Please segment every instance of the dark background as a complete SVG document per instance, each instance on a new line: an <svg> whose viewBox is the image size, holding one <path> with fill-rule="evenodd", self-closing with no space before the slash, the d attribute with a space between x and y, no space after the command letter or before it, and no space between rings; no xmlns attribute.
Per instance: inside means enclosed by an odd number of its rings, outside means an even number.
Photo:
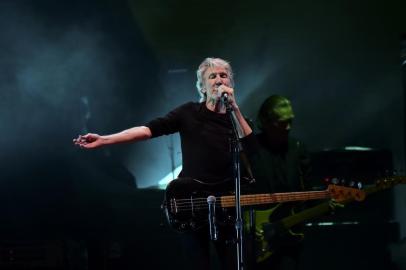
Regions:
<svg viewBox="0 0 406 270"><path fill-rule="evenodd" d="M93 151L84 151L73 147L72 139L79 134L90 132L106 134L144 123L189 100L198 100L195 84L195 69L205 57L212 56L229 60L234 68L238 102L246 116L255 120L258 107L267 96L277 93L291 98L296 115L293 134L304 141L310 150L317 153L326 149L341 149L346 146L362 146L390 152L392 167L401 175L405 175L404 90L402 83L405 73L400 57L402 33L406 33L406 1L278 1L207 1L182 0L116 1L110 0L90 1L0 1L0 218L2 250L21 247L28 254L38 252L38 245L56 251L41 261L37 255L37 265L51 258L59 258L72 269L111 267L115 264L140 267L146 263L153 270L178 264L176 235L164 225L159 208L163 192L156 189L161 179L181 164L179 141L176 135L131 145L121 145ZM386 213L381 219L378 214L367 220L373 225L350 227L309 229L314 240L308 244L316 254L308 254L308 258L320 257L320 268L324 267L322 258L344 262L358 260L350 269L379 264L362 258L376 258L385 253L381 262L392 261L405 269L401 239L406 236L406 188L398 185L391 193L358 211ZM362 172L375 171L381 162L378 157L377 164L361 168ZM11 264L9 256L0 260L3 268ZM351 240L361 242L359 247L343 242ZM33 256L24 263L32 266ZM322 253L329 249L333 251L327 255ZM387 236L388 230L397 237Z"/></svg>

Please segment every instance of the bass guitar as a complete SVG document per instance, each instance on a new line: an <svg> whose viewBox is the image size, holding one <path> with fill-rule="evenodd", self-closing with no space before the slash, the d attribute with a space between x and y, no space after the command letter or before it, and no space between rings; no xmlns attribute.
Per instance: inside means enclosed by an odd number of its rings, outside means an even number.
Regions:
<svg viewBox="0 0 406 270"><path fill-rule="evenodd" d="M334 206L330 201L326 201L317 205L302 211L295 213L293 209L292 210L291 215L277 221L272 221L275 214L279 209L282 206L279 204L272 208L264 210L255 210L254 214L255 234L255 254L257 262L261 262L270 257L281 241L288 241L291 243L298 242L302 240L304 236L302 233L294 232L291 228L297 225L313 218L321 216L330 212ZM388 189L398 184L406 184L406 176L393 176L377 180L375 184L364 189L363 190L363 194L370 195L382 190ZM345 200L338 201L340 204L345 205L359 199L355 197L348 196ZM247 228L248 230L248 224L246 224Z"/></svg>
<svg viewBox="0 0 406 270"><path fill-rule="evenodd" d="M235 196L229 190L230 184L229 180L213 184L205 183L196 179L186 178L178 178L169 183L166 189L164 201L162 207L166 215L169 225L179 232L194 231L208 224L208 197L215 198L214 207L216 210L216 219L219 225L226 225L233 221L233 214L226 210L235 206ZM335 185L329 185L327 189L322 191L310 191L264 194L246 194L240 196L242 206L266 205L275 203L312 200L331 198L340 201L350 198L362 201L365 197L364 192L358 189Z"/></svg>

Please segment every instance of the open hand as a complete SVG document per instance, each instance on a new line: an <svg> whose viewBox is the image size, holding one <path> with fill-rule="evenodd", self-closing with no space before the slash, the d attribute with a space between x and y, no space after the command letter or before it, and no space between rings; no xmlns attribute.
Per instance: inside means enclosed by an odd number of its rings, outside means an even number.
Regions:
<svg viewBox="0 0 406 270"><path fill-rule="evenodd" d="M82 148L88 148L86 149L94 148L98 147L102 145L102 139L100 135L91 133L89 133L85 135L80 135L75 139L73 139L73 143L78 146Z"/></svg>

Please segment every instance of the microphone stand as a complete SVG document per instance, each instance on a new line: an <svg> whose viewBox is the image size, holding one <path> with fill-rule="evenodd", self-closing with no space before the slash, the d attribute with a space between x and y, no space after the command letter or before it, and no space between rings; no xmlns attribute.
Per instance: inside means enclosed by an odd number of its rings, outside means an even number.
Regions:
<svg viewBox="0 0 406 270"><path fill-rule="evenodd" d="M237 269L241 270L244 268L243 253L243 227L241 205L240 198L241 192L240 169L240 154L239 133L237 127L239 124L236 118L233 110L231 106L228 101L227 96L223 99L223 103L226 108L226 112L229 117L232 124L233 132L232 136L230 140L230 147L232 152L233 166L233 177L235 180L235 200L236 218L235 223L236 235Z"/></svg>

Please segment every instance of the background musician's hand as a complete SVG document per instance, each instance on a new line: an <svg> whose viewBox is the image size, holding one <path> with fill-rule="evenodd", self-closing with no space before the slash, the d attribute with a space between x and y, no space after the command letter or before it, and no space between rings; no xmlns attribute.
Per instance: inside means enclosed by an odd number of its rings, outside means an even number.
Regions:
<svg viewBox="0 0 406 270"><path fill-rule="evenodd" d="M334 213L334 211L338 208L344 208L345 205L340 203L339 203L333 199L329 201L329 206L332 213Z"/></svg>

